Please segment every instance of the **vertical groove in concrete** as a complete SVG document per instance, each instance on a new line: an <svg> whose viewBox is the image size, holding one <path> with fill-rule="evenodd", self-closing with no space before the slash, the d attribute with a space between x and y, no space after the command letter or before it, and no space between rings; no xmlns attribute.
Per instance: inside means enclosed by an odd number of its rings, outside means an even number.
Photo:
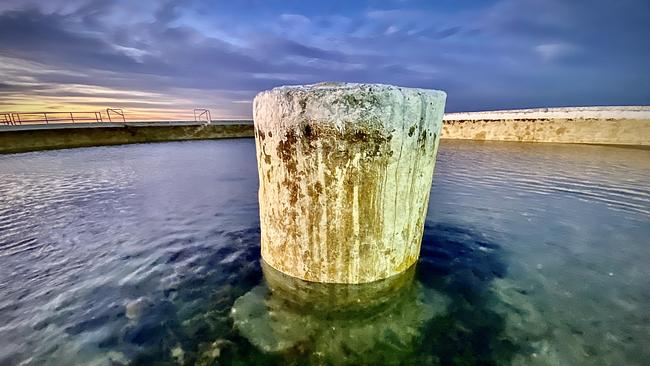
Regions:
<svg viewBox="0 0 650 366"><path fill-rule="evenodd" d="M319 84L310 86L277 88L260 94L254 100L255 133L260 183L259 199L262 234L262 257L271 266L294 277L316 282L358 283L374 281L405 271L417 260L439 138L446 95L442 92L371 84Z"/></svg>

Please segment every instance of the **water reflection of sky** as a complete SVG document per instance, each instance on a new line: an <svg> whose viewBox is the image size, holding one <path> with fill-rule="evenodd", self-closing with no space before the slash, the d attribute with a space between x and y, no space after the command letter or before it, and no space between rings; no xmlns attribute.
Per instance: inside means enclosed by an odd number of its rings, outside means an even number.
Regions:
<svg viewBox="0 0 650 366"><path fill-rule="evenodd" d="M650 151L609 147L541 144L442 142L438 161L419 265L376 297L351 289L312 288L262 269L259 262L259 230L256 199L257 180L252 140L234 140L104 147L0 156L0 262L0 364L179 364L307 364L462 364L643 364L650 356L643 347L650 342L650 301L649 274ZM355 299L369 302L369 306L356 306Z"/></svg>

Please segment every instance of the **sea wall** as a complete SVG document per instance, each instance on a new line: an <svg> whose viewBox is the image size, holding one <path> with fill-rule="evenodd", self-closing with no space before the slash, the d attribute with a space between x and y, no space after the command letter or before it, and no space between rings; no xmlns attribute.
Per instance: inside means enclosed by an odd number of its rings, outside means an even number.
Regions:
<svg viewBox="0 0 650 366"><path fill-rule="evenodd" d="M506 141L574 143L629 145L650 145L650 107L574 107L570 108L556 108L457 113L449 113L445 115L441 138L449 139L491 140Z"/></svg>
<svg viewBox="0 0 650 366"><path fill-rule="evenodd" d="M454 139L599 144L650 146L650 106L637 107L578 107L454 113L445 114L441 139ZM7 153L64 148L169 141L250 137L254 136L253 120L216 121L208 125L187 121L107 123L88 123L8 126L0 125L0 153Z"/></svg>
<svg viewBox="0 0 650 366"><path fill-rule="evenodd" d="M116 123L101 123L45 125L1 126L0 131L0 153L9 153L53 149L94 146L154 142L249 137L254 137L252 121L223 121L210 124L201 124L194 122L138 122Z"/></svg>

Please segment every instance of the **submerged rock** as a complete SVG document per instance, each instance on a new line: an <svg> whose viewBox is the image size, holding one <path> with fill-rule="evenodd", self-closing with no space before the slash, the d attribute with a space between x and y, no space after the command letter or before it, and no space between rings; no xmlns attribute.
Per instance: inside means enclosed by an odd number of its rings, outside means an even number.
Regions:
<svg viewBox="0 0 650 366"><path fill-rule="evenodd" d="M223 351L225 348L233 346L233 342L223 339L219 339L209 344L201 346L202 349L199 354L196 364L198 366L202 366L215 365L219 360Z"/></svg>
<svg viewBox="0 0 650 366"><path fill-rule="evenodd" d="M170 352L172 359L173 359L180 365L184 365L185 361L184 362L185 353L181 346L178 343Z"/></svg>
<svg viewBox="0 0 650 366"><path fill-rule="evenodd" d="M383 364L390 364L390 360L399 361L399 357L411 352L415 341L419 340L421 327L431 318L445 314L449 299L437 291L425 287L413 279L413 269L399 276L375 283L359 285L321 284L302 281L282 274L264 265L266 284L258 286L235 301L231 313L236 329L253 344L264 352L286 353L299 351L310 355L313 362L328 364L352 364L374 360Z"/></svg>
<svg viewBox="0 0 650 366"><path fill-rule="evenodd" d="M140 297L140 298L130 301L125 305L125 314L128 319L132 320L136 320L140 318L145 315L146 311L153 307L153 302L149 298L145 297Z"/></svg>
<svg viewBox="0 0 650 366"><path fill-rule="evenodd" d="M106 355L111 365L116 366L125 366L130 364L131 362L124 353L116 351L109 351Z"/></svg>

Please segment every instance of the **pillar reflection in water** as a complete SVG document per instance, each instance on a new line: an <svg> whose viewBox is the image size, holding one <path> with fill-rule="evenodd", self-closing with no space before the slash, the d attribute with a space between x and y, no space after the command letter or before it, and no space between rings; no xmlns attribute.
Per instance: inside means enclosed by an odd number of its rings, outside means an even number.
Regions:
<svg viewBox="0 0 650 366"><path fill-rule="evenodd" d="M262 261L265 282L236 300L231 313L236 329L254 345L264 352L308 354L322 361L332 361L336 363L343 361L368 360L369 354L379 359L398 358L403 352L408 353L420 336L420 330L427 321L446 312L448 298L435 290L426 288L415 279L415 266L403 273L384 280L363 284L334 284L307 282L281 273Z"/></svg>

